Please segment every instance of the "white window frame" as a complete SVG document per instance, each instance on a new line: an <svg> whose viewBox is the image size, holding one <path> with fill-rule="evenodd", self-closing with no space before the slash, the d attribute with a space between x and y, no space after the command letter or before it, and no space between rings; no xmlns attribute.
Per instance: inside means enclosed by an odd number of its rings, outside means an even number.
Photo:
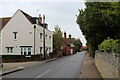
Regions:
<svg viewBox="0 0 120 80"><path fill-rule="evenodd" d="M7 51L8 55L9 54L13 53L13 47L6 47Z"/></svg>
<svg viewBox="0 0 120 80"><path fill-rule="evenodd" d="M40 38L42 41L43 35L43 33L40 33Z"/></svg>
<svg viewBox="0 0 120 80"><path fill-rule="evenodd" d="M13 36L14 40L17 40L18 36L18 33L17 32L13 32Z"/></svg>
<svg viewBox="0 0 120 80"><path fill-rule="evenodd" d="M51 42L51 36L49 36L49 42Z"/></svg>
<svg viewBox="0 0 120 80"><path fill-rule="evenodd" d="M32 47L27 46L29 47L23 47L25 46L21 47L20 48L22 52L21 56L22 55L28 55L28 54L31 55L32 53ZM30 51L30 54L29 53ZM25 54L25 53L26 53L27 54Z"/></svg>

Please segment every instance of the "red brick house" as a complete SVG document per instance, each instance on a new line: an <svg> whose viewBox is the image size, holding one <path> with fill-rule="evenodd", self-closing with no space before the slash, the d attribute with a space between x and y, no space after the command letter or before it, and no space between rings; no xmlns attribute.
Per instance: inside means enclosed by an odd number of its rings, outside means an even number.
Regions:
<svg viewBox="0 0 120 80"><path fill-rule="evenodd" d="M72 41L71 40L71 36L70 34L68 38L65 36L67 35L65 31L64 34L62 49L62 53L64 56L73 54L73 48L74 46Z"/></svg>

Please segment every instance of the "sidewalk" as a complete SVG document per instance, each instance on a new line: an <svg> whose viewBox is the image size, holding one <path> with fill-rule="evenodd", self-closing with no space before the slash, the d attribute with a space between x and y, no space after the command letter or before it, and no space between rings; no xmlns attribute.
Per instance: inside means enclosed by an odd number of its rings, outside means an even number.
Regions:
<svg viewBox="0 0 120 80"><path fill-rule="evenodd" d="M90 54L86 54L85 60L83 64L83 66L81 78L102 78L97 69L93 62L93 59L88 55Z"/></svg>
<svg viewBox="0 0 120 80"><path fill-rule="evenodd" d="M3 63L3 67L0 71L3 71L1 72L0 73L0 75L4 76L2 75L4 75L18 71L23 70L27 68L28 68L41 64L51 61L56 59L58 58L52 58L54 59L50 59L45 61L34 61L26 62L22 62L8 63Z"/></svg>

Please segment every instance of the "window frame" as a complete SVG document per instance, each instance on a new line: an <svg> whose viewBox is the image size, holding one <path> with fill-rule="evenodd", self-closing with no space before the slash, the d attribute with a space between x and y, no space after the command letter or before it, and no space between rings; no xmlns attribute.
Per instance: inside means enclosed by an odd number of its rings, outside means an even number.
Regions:
<svg viewBox="0 0 120 80"><path fill-rule="evenodd" d="M43 33L40 33L40 39L44 38L43 37Z"/></svg>
<svg viewBox="0 0 120 80"><path fill-rule="evenodd" d="M13 32L14 36L13 35L14 40L17 40L17 32Z"/></svg>
<svg viewBox="0 0 120 80"><path fill-rule="evenodd" d="M13 53L13 48L15 47L6 47L7 51L6 51L9 55L9 53Z"/></svg>
<svg viewBox="0 0 120 80"><path fill-rule="evenodd" d="M32 46L20 46L21 51L21 55L32 55Z"/></svg>

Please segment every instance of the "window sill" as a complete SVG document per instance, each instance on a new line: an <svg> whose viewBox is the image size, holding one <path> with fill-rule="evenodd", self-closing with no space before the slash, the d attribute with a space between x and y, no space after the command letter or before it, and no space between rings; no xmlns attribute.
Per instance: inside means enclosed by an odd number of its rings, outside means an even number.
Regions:
<svg viewBox="0 0 120 80"><path fill-rule="evenodd" d="M8 54L14 54L12 53L5 53Z"/></svg>
<svg viewBox="0 0 120 80"><path fill-rule="evenodd" d="M14 39L14 41L17 41L17 39Z"/></svg>

